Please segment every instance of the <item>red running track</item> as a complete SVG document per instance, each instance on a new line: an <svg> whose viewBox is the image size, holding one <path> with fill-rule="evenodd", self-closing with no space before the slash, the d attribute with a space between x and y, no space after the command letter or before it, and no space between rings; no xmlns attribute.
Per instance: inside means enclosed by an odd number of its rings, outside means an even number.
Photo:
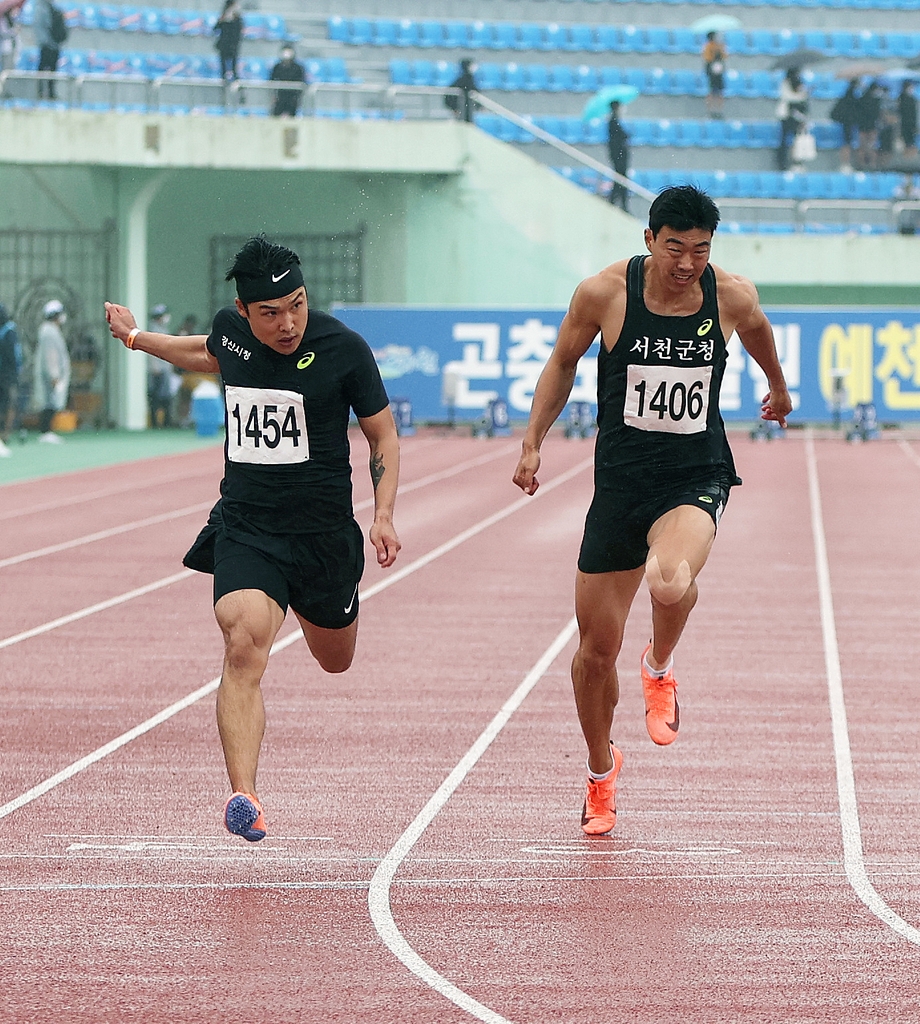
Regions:
<svg viewBox="0 0 920 1024"><path fill-rule="evenodd" d="M620 664L624 692L614 734L624 753L616 831L590 840L579 829L584 754L568 682L573 568L591 488L590 443L553 438L545 445L542 492L527 500L510 484L518 442L423 435L405 440L397 525L404 547L394 570L366 570L357 662L346 676L324 676L298 641L280 643L264 682L269 721L260 774L270 837L252 847L222 832L224 774L212 713L221 650L206 577L181 572L180 560L217 492L219 453L209 450L2 488L0 845L2 1021L130 1022L169 1018L192 1022L567 1022L916 1022L920 967L916 686L920 445L902 438L857 446L797 433L772 444L733 440L744 485L733 493L678 659L683 730L673 747L655 748L645 734L636 665L649 628L647 601L637 601ZM359 518L368 525L370 485L363 464L355 472Z"/></svg>

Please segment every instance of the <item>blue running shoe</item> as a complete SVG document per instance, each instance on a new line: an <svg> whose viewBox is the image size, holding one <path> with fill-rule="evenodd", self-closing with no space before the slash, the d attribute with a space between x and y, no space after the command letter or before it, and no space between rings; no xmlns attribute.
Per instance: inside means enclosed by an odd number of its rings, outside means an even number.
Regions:
<svg viewBox="0 0 920 1024"><path fill-rule="evenodd" d="M225 807L224 819L227 830L233 834L241 836L249 842L258 842L266 837L266 828L261 804L255 796L242 793L234 793L229 799Z"/></svg>

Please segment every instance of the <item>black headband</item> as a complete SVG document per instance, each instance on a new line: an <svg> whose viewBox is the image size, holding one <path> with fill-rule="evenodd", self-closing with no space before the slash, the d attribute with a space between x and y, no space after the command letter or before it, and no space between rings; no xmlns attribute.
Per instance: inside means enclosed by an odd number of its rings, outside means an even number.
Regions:
<svg viewBox="0 0 920 1024"><path fill-rule="evenodd" d="M270 271L257 278L240 276L236 278L236 288L239 299L245 305L255 302L274 300L288 295L305 285L301 265L294 263L279 271Z"/></svg>

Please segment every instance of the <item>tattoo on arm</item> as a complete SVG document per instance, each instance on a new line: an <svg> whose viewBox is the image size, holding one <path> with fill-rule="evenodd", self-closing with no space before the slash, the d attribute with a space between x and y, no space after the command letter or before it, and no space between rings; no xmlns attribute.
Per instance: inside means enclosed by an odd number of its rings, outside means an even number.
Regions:
<svg viewBox="0 0 920 1024"><path fill-rule="evenodd" d="M370 461L370 472L374 489L376 491L377 487L385 472L385 468L382 453L376 452L372 454Z"/></svg>

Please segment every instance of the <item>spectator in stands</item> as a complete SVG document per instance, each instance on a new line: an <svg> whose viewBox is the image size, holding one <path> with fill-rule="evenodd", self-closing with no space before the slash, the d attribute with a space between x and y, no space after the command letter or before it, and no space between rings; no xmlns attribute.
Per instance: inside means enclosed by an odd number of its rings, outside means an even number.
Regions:
<svg viewBox="0 0 920 1024"><path fill-rule="evenodd" d="M223 9L215 25L214 31L217 36L216 47L221 61L221 77L226 81L234 81L238 79L238 69L237 65L243 28L243 22L241 10L238 0L225 0Z"/></svg>
<svg viewBox="0 0 920 1024"><path fill-rule="evenodd" d="M777 165L780 171L788 170L790 163L790 149L794 140L807 120L809 101L808 92L801 78L801 70L795 66L788 69L780 87L780 96L776 114L780 122L780 138L777 154Z"/></svg>
<svg viewBox="0 0 920 1024"><path fill-rule="evenodd" d="M70 382L71 364L69 353L62 329L66 321L66 314L63 304L58 300L51 300L44 305L43 312L44 318L38 329L33 385L36 403L41 410L39 441L50 443L60 443L60 438L52 430L52 423L55 413L66 409Z"/></svg>
<svg viewBox="0 0 920 1024"><path fill-rule="evenodd" d="M899 114L896 97L886 88L881 86L881 106L878 131L877 165L880 169L889 166L894 157L897 143L899 139Z"/></svg>
<svg viewBox="0 0 920 1024"><path fill-rule="evenodd" d="M181 383L181 379L171 363L148 354L147 359L147 382L148 404L151 427L173 427L173 404ZM171 313L165 304L157 304L151 309L148 330L157 333L166 334L171 320Z"/></svg>
<svg viewBox="0 0 920 1024"><path fill-rule="evenodd" d="M6 443L11 425L14 409L11 398L18 385L21 366L21 350L16 327L6 307L0 302L0 457L9 457L11 452Z"/></svg>
<svg viewBox="0 0 920 1024"><path fill-rule="evenodd" d="M39 61L37 71L42 72L56 72L59 61L62 39L55 23L60 23L59 10L56 18L54 4L49 0L35 0L33 16L33 30L36 43L39 48ZM38 98L46 96L51 100L56 99L56 90L54 80L45 81L39 80L38 87Z"/></svg>
<svg viewBox="0 0 920 1024"><path fill-rule="evenodd" d="M284 43L280 53L280 60L273 66L270 77L272 81L293 82L305 83L307 79L306 69L303 64L296 60L294 47L288 43ZM288 116L293 117L297 115L302 95L302 90L286 89L280 89L276 92L274 106L272 112L273 116Z"/></svg>
<svg viewBox="0 0 920 1024"><path fill-rule="evenodd" d="M843 95L835 102L830 112L830 119L840 125L842 132L843 139L840 149L840 171L847 173L852 170L854 150L857 146L858 96L859 78L853 78L849 82Z"/></svg>
<svg viewBox="0 0 920 1024"><path fill-rule="evenodd" d="M724 89L724 79L727 51L720 35L714 31L709 31L702 52L705 73L708 83L708 93L706 99L707 109L710 117L716 119L723 119Z"/></svg>
<svg viewBox="0 0 920 1024"><path fill-rule="evenodd" d="M470 123L473 122L474 103L470 94L476 89L474 62L470 58L465 58L460 61L460 72L456 79L451 83L451 88L457 88L463 91L460 97L451 94L445 95L445 105L452 110L457 118Z"/></svg>
<svg viewBox="0 0 920 1024"><path fill-rule="evenodd" d="M614 101L610 103L610 115L608 123L608 152L610 166L619 174L626 176L628 172L629 158L629 138L619 119L620 102ZM625 186L613 180L608 200L613 204L619 205L623 210L628 212L628 191Z"/></svg>
<svg viewBox="0 0 920 1024"><path fill-rule="evenodd" d="M914 93L914 81L910 79L904 79L897 101L900 137L903 143L905 156L914 158L917 154L918 106L917 99Z"/></svg>
<svg viewBox="0 0 920 1024"><path fill-rule="evenodd" d="M916 235L920 226L920 190L916 189L913 172L904 175L901 183L896 189L893 196L895 203L902 202L917 203L919 206L903 208L897 213L897 230L900 235Z"/></svg>
<svg viewBox="0 0 920 1024"><path fill-rule="evenodd" d="M859 97L857 105L857 126L859 138L858 167L862 170L875 170L878 166L878 154L877 150L884 90L879 82L873 80Z"/></svg>
<svg viewBox="0 0 920 1024"><path fill-rule="evenodd" d="M7 70L14 70L17 62L19 47L19 32L18 15L26 0L18 0L0 15L0 71Z"/></svg>

